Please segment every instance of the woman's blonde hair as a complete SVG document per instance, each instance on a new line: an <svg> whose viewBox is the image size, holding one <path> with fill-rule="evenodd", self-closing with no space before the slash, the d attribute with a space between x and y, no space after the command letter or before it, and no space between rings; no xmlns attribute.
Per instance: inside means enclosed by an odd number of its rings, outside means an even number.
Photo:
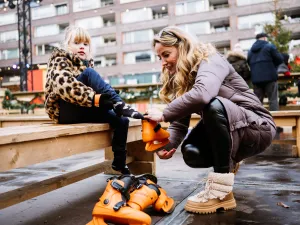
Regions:
<svg viewBox="0 0 300 225"><path fill-rule="evenodd" d="M90 35L87 30L81 27L77 26L70 26L65 29L65 37L63 42L62 43L62 48L67 51L69 51L69 45L73 37L74 39L75 42L83 43L81 42L88 43L89 45L89 57L91 57L91 39Z"/></svg>
<svg viewBox="0 0 300 225"><path fill-rule="evenodd" d="M153 48L158 43L168 47L175 46L178 50L178 56L176 68L176 73L173 75L169 75L167 69L163 68L161 75L162 87L159 94L162 100L168 103L178 97L182 95L191 89L194 83L198 68L202 60L207 60L209 56L215 53L216 51L215 47L210 44L205 44L197 41L196 38L179 28L174 26L170 26L161 30L154 38L152 44Z"/></svg>

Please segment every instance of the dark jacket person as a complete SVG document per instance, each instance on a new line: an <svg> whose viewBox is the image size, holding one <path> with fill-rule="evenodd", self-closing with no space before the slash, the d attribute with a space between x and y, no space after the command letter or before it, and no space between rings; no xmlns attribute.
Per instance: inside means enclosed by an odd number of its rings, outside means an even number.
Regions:
<svg viewBox="0 0 300 225"><path fill-rule="evenodd" d="M251 70L251 79L254 86L254 91L262 103L265 93L268 97L269 101L269 106L271 111L275 111L279 109L278 102L278 89L277 78L278 80L277 68L283 61L281 54L277 50L275 46L267 41L267 34L261 33L256 36L257 41L253 45L248 53L248 58L247 60Z"/></svg>

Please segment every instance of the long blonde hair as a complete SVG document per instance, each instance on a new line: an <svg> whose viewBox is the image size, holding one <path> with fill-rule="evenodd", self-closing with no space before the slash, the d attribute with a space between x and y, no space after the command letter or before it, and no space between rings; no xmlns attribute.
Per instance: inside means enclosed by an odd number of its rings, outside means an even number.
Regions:
<svg viewBox="0 0 300 225"><path fill-rule="evenodd" d="M207 60L209 56L215 53L216 51L215 47L210 44L205 44L197 41L195 37L175 26L170 26L161 30L153 39L152 45L153 49L157 43L170 47L173 46L178 49L178 56L176 68L176 73L173 75L169 75L167 69L163 68L161 76L162 87L159 94L162 100L168 103L178 97L182 95L191 89L194 83L198 68L202 60Z"/></svg>
<svg viewBox="0 0 300 225"><path fill-rule="evenodd" d="M89 45L89 52L88 59L92 58L91 38L91 37L87 30L81 27L77 26L70 26L65 29L65 37L61 45L64 50L69 51L69 45L73 37L75 42L83 43L82 42L90 44Z"/></svg>

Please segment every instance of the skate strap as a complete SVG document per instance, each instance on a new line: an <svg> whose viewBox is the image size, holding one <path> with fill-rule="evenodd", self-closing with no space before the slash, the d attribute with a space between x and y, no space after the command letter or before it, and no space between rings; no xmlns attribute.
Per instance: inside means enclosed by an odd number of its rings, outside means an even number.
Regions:
<svg viewBox="0 0 300 225"><path fill-rule="evenodd" d="M124 187L114 180L111 182L111 186L115 189L119 191L125 199L127 202L130 198L130 195L129 194L124 188Z"/></svg>
<svg viewBox="0 0 300 225"><path fill-rule="evenodd" d="M156 132L160 131L158 130L161 129L161 125L159 123L154 127L154 131Z"/></svg>
<svg viewBox="0 0 300 225"><path fill-rule="evenodd" d="M151 189L156 191L156 192L159 197L161 193L159 189L160 187L160 186L154 183L151 183L149 184L146 179L143 179L139 180L139 183L136 188L138 189L142 187L144 185L145 185Z"/></svg>

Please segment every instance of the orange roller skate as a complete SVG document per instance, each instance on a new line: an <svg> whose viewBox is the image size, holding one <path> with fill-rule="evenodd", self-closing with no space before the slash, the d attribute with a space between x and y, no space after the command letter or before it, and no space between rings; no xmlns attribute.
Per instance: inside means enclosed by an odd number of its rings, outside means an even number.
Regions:
<svg viewBox="0 0 300 225"><path fill-rule="evenodd" d="M175 202L172 198L168 197L165 190L158 185L156 184L155 180L150 177L145 177L141 176L138 180L139 180L139 183L136 188L130 195L130 199L127 203L129 206L135 209L139 210L143 210L149 206L152 205L155 210L158 211L162 211L166 213L170 213L174 210L175 206Z"/></svg>
<svg viewBox="0 0 300 225"><path fill-rule="evenodd" d="M131 175L124 175L117 178L116 177L109 179L105 190L103 194L100 198L98 203L94 207L92 215L93 215L93 219L86 225L107 225L107 222L122 224L135 225L151 225L151 220L150 216L143 212L130 207L126 204L130 197L130 192L136 184L137 179Z"/></svg>
<svg viewBox="0 0 300 225"><path fill-rule="evenodd" d="M143 142L146 142L146 146L145 150L148 151L154 151L164 146L169 143L169 140L168 139L170 135L169 134L166 130L162 129L160 124L154 121L144 120L142 120L142 138Z"/></svg>

